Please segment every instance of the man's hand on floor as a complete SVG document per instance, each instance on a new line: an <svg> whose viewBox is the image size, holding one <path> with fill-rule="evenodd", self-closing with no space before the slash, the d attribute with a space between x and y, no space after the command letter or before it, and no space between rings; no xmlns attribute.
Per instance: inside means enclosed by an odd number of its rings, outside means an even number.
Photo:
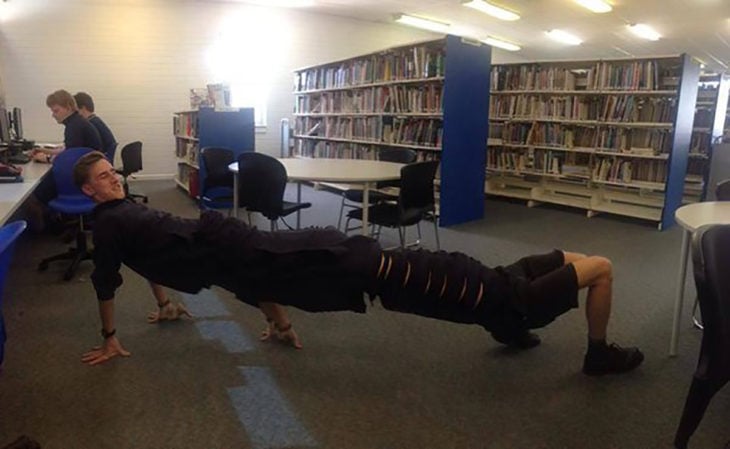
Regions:
<svg viewBox="0 0 730 449"><path fill-rule="evenodd" d="M82 355L82 362L92 366L103 363L119 355L124 357L128 357L132 354L123 348L120 342L116 337L113 336L104 340L103 345L94 347L91 351L87 352Z"/></svg>

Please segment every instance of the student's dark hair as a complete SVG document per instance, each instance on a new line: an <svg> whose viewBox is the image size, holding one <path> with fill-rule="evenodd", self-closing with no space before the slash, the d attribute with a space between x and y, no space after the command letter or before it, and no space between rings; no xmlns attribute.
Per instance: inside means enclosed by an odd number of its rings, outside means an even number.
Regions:
<svg viewBox="0 0 730 449"><path fill-rule="evenodd" d="M75 185L79 188L88 181L89 173L92 166L100 160L106 159L106 156L102 153L98 151L93 151L82 156L75 164L73 172L73 178Z"/></svg>
<svg viewBox="0 0 730 449"><path fill-rule="evenodd" d="M55 105L67 108L75 111L78 109L74 98L68 91L64 90L57 90L47 96L46 104L49 108Z"/></svg>
<svg viewBox="0 0 730 449"><path fill-rule="evenodd" d="M79 109L83 107L90 112L94 112L94 103L92 97L88 93L82 92L78 92L73 96Z"/></svg>

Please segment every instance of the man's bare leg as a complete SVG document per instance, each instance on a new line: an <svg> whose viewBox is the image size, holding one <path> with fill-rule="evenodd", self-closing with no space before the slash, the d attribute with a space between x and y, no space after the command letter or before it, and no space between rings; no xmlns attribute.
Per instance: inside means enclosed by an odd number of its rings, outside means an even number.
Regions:
<svg viewBox="0 0 730 449"><path fill-rule="evenodd" d="M566 263L572 263L575 269L579 288L588 288L588 294L586 306L586 317L588 325L588 350L584 359L583 373L590 375L599 375L629 371L637 367L644 359L643 354L636 348L622 348L614 344L606 345L607 327L611 311L613 275L611 262L607 258L598 256L582 257L575 253L565 253Z"/></svg>

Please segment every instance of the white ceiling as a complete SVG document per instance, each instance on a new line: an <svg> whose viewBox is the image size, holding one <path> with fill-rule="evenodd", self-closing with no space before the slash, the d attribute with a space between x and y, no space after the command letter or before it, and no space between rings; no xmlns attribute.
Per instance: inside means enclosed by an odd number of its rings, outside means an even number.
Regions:
<svg viewBox="0 0 730 449"><path fill-rule="evenodd" d="M480 38L490 35L516 43L523 49L515 53L494 49L495 61L522 59L532 61L544 60L610 58L634 56L670 55L687 52L707 64L708 69L730 71L730 0L608 0L613 6L613 11L605 14L595 14L581 7L572 0L493 0L497 4L520 13L521 19L514 22L501 21L461 5L461 0L316 0L316 6L306 9L313 12L343 16L376 22L391 23L395 13L414 14L450 23L455 33ZM648 23L664 37L654 43L634 37L627 29L627 23ZM563 29L583 38L583 44L576 47L555 43L545 36L545 31L555 28Z"/></svg>

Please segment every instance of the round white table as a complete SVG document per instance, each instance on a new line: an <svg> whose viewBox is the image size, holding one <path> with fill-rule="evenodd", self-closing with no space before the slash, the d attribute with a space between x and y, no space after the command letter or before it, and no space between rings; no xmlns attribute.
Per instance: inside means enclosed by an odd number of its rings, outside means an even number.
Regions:
<svg viewBox="0 0 730 449"><path fill-rule="evenodd" d="M687 263L691 238L693 232L702 226L713 224L730 224L730 202L718 201L720 202L704 202L691 204L680 207L675 212L675 220L684 230L681 247L677 290L674 308L673 325L669 352L669 356L676 356L678 343L686 277Z"/></svg>
<svg viewBox="0 0 730 449"><path fill-rule="evenodd" d="M400 179L400 171L404 164L372 160L311 158L283 158L278 160L285 166L288 179L293 182L297 182L297 202L301 202L301 182L327 182L353 184L362 186L363 192L363 214L362 233L367 236L368 226L369 192L376 182L396 180ZM234 215L238 217L238 163L234 162L229 165L229 170L234 173ZM300 212L297 211L297 229L300 225Z"/></svg>

